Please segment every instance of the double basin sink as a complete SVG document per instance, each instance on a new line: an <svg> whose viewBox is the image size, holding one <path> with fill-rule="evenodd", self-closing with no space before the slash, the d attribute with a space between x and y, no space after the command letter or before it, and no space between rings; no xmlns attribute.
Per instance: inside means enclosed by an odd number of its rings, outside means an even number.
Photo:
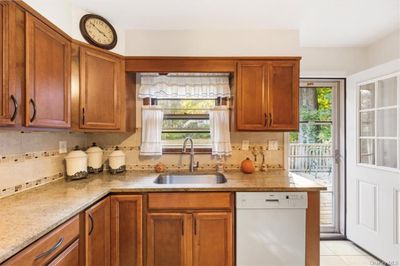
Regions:
<svg viewBox="0 0 400 266"><path fill-rule="evenodd" d="M219 173L171 173L169 174L162 174L157 177L154 182L154 183L159 184L222 184L227 182L226 178L223 174Z"/></svg>

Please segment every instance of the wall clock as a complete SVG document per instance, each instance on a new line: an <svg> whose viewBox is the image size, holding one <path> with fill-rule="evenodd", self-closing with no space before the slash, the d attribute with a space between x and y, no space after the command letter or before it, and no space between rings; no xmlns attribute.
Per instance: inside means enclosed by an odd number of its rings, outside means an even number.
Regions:
<svg viewBox="0 0 400 266"><path fill-rule="evenodd" d="M115 30L113 26L104 18L100 16L93 14L87 14L82 17L80 21L80 29L81 33L85 40L91 44L101 48L109 50L115 47L117 43L117 35Z"/></svg>

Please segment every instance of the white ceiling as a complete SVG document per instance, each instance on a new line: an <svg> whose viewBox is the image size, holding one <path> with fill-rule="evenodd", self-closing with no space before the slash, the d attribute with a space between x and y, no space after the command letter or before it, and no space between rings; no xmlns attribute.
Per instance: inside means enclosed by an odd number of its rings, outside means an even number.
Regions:
<svg viewBox="0 0 400 266"><path fill-rule="evenodd" d="M296 29L300 32L301 47L338 47L365 46L399 28L400 28L400 0L246 0L127 0L71 0L76 6L92 13L96 13L105 17L117 26L126 29L182 30L195 29L203 30L210 29Z"/></svg>

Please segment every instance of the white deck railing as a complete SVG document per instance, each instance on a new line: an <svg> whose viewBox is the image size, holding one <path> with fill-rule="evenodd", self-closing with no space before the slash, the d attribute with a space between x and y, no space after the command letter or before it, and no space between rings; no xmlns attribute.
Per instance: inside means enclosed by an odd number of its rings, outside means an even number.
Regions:
<svg viewBox="0 0 400 266"><path fill-rule="evenodd" d="M289 143L289 170L293 172L331 172L333 167L334 153L333 155L332 143L323 143L309 144Z"/></svg>

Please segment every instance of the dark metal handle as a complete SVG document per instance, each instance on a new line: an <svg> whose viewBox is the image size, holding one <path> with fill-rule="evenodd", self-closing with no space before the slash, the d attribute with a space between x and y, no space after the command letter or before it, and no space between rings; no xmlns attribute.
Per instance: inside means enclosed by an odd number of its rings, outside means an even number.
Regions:
<svg viewBox="0 0 400 266"><path fill-rule="evenodd" d="M269 127L271 127L272 123L272 115L273 114L269 113Z"/></svg>
<svg viewBox="0 0 400 266"><path fill-rule="evenodd" d="M269 202L279 202L279 200L277 199L267 199L264 201Z"/></svg>
<svg viewBox="0 0 400 266"><path fill-rule="evenodd" d="M268 126L267 125L268 118L267 117L267 113L264 113L264 127Z"/></svg>
<svg viewBox="0 0 400 266"><path fill-rule="evenodd" d="M86 124L85 123L85 108L82 108L82 125Z"/></svg>
<svg viewBox="0 0 400 266"><path fill-rule="evenodd" d="M88 235L90 236L93 231L94 227L94 222L93 218L91 214L88 214L88 216L90 220L90 229Z"/></svg>
<svg viewBox="0 0 400 266"><path fill-rule="evenodd" d="M183 236L184 234L184 223L182 218L181 220L182 234Z"/></svg>
<svg viewBox="0 0 400 266"><path fill-rule="evenodd" d="M195 219L194 222L194 234L197 235L197 219Z"/></svg>
<svg viewBox="0 0 400 266"><path fill-rule="evenodd" d="M12 123L16 118L18 111L18 105L17 100L14 95L11 95L10 97L13 102L14 107L14 111L12 115L10 120L11 120Z"/></svg>
<svg viewBox="0 0 400 266"><path fill-rule="evenodd" d="M36 105L33 99L31 97L30 102L32 104L33 110L33 114L30 120L30 122L33 122L35 120L37 112Z"/></svg>
<svg viewBox="0 0 400 266"><path fill-rule="evenodd" d="M64 240L64 239L62 236L57 243L52 247L48 250L40 254L35 257L35 261L43 257L45 257L49 255L53 252L59 247L60 247Z"/></svg>

